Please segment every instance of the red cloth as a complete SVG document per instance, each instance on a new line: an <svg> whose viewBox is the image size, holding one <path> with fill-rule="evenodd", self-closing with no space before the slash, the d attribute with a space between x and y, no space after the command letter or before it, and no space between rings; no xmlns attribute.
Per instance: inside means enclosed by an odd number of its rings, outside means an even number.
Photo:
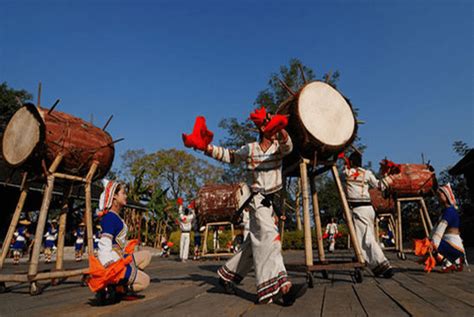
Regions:
<svg viewBox="0 0 474 317"><path fill-rule="evenodd" d="M427 238L423 239L418 239L414 240L414 247L415 255L420 256L425 256L428 254L424 263L425 265L424 270L429 273L436 265L436 261L432 254L430 250L432 247L432 242Z"/></svg>
<svg viewBox="0 0 474 317"><path fill-rule="evenodd" d="M111 264L105 269L98 259L94 255L89 256L89 270L85 273L89 275L88 285L92 292L96 292L102 289L110 284L118 284L120 280L124 278L126 271L127 265L131 263L133 259L132 255L135 247L138 243L138 240L131 240L125 248L124 257L117 261ZM131 255L126 257L125 255Z"/></svg>
<svg viewBox="0 0 474 317"><path fill-rule="evenodd" d="M182 136L183 142L186 147L192 148L204 151L206 150L208 145L212 142L214 133L207 129L206 124L205 118L199 115L196 119L194 127L192 133L188 135L183 133Z"/></svg>
<svg viewBox="0 0 474 317"><path fill-rule="evenodd" d="M192 201L191 202L188 206L189 209L193 209L194 211L195 207L195 201L194 200Z"/></svg>
<svg viewBox="0 0 474 317"><path fill-rule="evenodd" d="M389 160L385 159L380 162L380 170L382 175L387 175L398 174L401 172L401 168L400 164L397 164Z"/></svg>
<svg viewBox="0 0 474 317"><path fill-rule="evenodd" d="M288 125L288 120L287 116L278 114L273 116L269 122L265 125L264 132L265 136L269 137L274 135L284 128Z"/></svg>
<svg viewBox="0 0 474 317"><path fill-rule="evenodd" d="M180 197L178 197L176 202L178 206L182 206L183 204L183 199Z"/></svg>
<svg viewBox="0 0 474 317"><path fill-rule="evenodd" d="M256 109L253 113L250 114L250 118L255 124L259 128L263 126L267 117L267 113L265 108L263 105L260 109Z"/></svg>
<svg viewBox="0 0 474 317"><path fill-rule="evenodd" d="M328 233L324 233L322 238L325 239L326 239L330 236L329 235Z"/></svg>

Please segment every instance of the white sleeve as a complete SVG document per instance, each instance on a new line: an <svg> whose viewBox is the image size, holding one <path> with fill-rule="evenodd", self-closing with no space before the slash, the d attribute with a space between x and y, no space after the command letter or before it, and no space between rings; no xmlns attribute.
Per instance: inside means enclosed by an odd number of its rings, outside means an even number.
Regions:
<svg viewBox="0 0 474 317"><path fill-rule="evenodd" d="M370 170L366 170L366 178L369 185L373 188L377 188L382 189L381 187L381 183Z"/></svg>
<svg viewBox="0 0 474 317"><path fill-rule="evenodd" d="M113 250L112 245L112 241L110 237L104 236L102 236L99 241L98 246L99 251L98 252L98 256L99 260L104 267L105 267L112 263L117 261L119 258L118 254L114 251Z"/></svg>
<svg viewBox="0 0 474 317"><path fill-rule="evenodd" d="M432 230L430 237L432 240L436 248L438 248L439 245L446 229L448 226L448 224L446 220L441 220Z"/></svg>
<svg viewBox="0 0 474 317"><path fill-rule="evenodd" d="M281 151L282 154L285 155L289 154L293 150L293 146L292 141L290 136L288 135L286 139L287 140L282 140L278 139L279 144Z"/></svg>
<svg viewBox="0 0 474 317"><path fill-rule="evenodd" d="M231 150L223 147L212 145L212 151L210 154L211 157L217 160L227 163L235 164L239 163L244 160L248 157L249 153L248 145L243 145L240 149L236 150Z"/></svg>

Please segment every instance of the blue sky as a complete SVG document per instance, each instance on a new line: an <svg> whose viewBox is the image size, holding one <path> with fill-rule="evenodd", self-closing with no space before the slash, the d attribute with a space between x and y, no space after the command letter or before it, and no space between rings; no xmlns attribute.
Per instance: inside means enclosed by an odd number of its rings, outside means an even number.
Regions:
<svg viewBox="0 0 474 317"><path fill-rule="evenodd" d="M36 95L38 81L43 83L42 105L52 105L58 97L62 100L58 109L86 119L93 114L95 123L101 127L112 113L114 118L108 129L114 139L125 137L125 141L118 144L114 167L120 167L119 155L126 150L143 148L148 152L171 147L182 149L181 132L190 132L196 115L205 115L217 142L226 135L217 126L220 119L227 117L245 118L253 108L253 103L259 91L266 88L269 76L294 57L315 70L318 77L324 72L338 70L342 73L339 88L360 110L360 119L367 122L359 128L359 135L367 146L366 159L376 163L385 157L400 163L420 163L422 152L438 171L456 163L459 158L452 150L452 142L462 140L474 147L473 50L473 5L471 1L259 1L189 1L57 1L25 2L0 0L0 81L7 81L11 87L26 89Z"/></svg>

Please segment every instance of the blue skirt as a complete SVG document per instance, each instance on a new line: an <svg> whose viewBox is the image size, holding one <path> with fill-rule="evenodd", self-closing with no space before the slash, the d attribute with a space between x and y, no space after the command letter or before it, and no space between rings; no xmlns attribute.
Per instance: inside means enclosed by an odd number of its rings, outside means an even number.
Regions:
<svg viewBox="0 0 474 317"><path fill-rule="evenodd" d="M459 250L455 248L450 244L444 240L441 240L441 241L438 247L438 252L446 258L451 262L454 263L456 260L464 255L464 253Z"/></svg>

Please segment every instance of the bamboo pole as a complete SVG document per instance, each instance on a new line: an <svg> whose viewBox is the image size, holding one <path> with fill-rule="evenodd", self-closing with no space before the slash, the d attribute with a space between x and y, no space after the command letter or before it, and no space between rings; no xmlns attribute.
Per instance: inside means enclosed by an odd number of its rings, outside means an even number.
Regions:
<svg viewBox="0 0 474 317"><path fill-rule="evenodd" d="M361 248L359 242L357 238L352 218L351 211L348 204L345 193L343 189L342 185L336 165L332 165L331 170L337 186L340 198L342 202L344 212L351 240L357 259L359 263L364 264L366 260L362 257Z"/></svg>
<svg viewBox="0 0 474 317"><path fill-rule="evenodd" d="M325 260L325 255L323 243L322 232L322 227L320 215L319 205L318 198L318 194L316 190L315 181L315 177L313 177L310 181L310 185L312 197L313 214L314 218L315 228L316 239L317 241L319 261L324 262Z"/></svg>
<svg viewBox="0 0 474 317"><path fill-rule="evenodd" d="M39 258L43 235L49 207L51 201L55 178L53 173L55 172L62 160L63 156L61 153L55 159L51 165L48 172L46 187L44 191L42 204L41 207L37 223L33 248L30 265L29 264L28 277L35 277L38 271L38 266Z"/></svg>
<svg viewBox="0 0 474 317"><path fill-rule="evenodd" d="M429 232L427 226L426 220L425 220L423 212L423 210L420 206L419 211L420 215L423 225L424 230L425 232L425 236L428 237L429 237Z"/></svg>
<svg viewBox="0 0 474 317"><path fill-rule="evenodd" d="M85 190L85 195L86 215L87 237L88 253L90 256L93 255L94 248L93 247L93 228L92 219L91 192L91 185L92 179L97 169L99 161L94 161L91 166L86 177Z"/></svg>
<svg viewBox="0 0 474 317"><path fill-rule="evenodd" d="M428 211L426 204L423 198L421 198L421 205L424 212L424 213L427 223L430 232L433 228L433 227Z"/></svg>
<svg viewBox="0 0 474 317"><path fill-rule="evenodd" d="M69 180L73 181L86 182L87 182L87 179L82 177L72 175L61 173L54 173L54 176L57 178Z"/></svg>
<svg viewBox="0 0 474 317"><path fill-rule="evenodd" d="M17 225L26 200L29 188L27 182L27 173L25 172L23 176L21 187L21 191L19 199L14 213L5 239L4 239L2 251L0 259L0 270L3 266L4 262L9 250L10 242L12 239Z"/></svg>
<svg viewBox="0 0 474 317"><path fill-rule="evenodd" d="M300 207L301 195L301 188L302 188L301 184L301 180L300 178L297 182L297 190L296 195L295 208L296 222L297 230L300 231L302 230L301 213Z"/></svg>
<svg viewBox="0 0 474 317"><path fill-rule="evenodd" d="M80 275L85 274L88 270L88 268L81 269L63 271L47 272L37 274L33 277L30 277L25 274L4 274L0 275L0 282L34 282L40 280L46 280L51 279L68 277Z"/></svg>
<svg viewBox="0 0 474 317"><path fill-rule="evenodd" d="M379 221L380 221L378 217L376 217L375 220L375 238L378 244L380 241L379 236L380 232L379 227Z"/></svg>
<svg viewBox="0 0 474 317"><path fill-rule="evenodd" d="M202 254L203 256L207 254L208 253L207 246L208 237L209 229L209 224L206 224L205 232L204 237L204 242L202 248Z"/></svg>
<svg viewBox="0 0 474 317"><path fill-rule="evenodd" d="M402 219L401 202L398 198L397 201L397 209L398 227L398 234L399 246L398 250L402 255L403 253L403 247L402 224Z"/></svg>
<svg viewBox="0 0 474 317"><path fill-rule="evenodd" d="M281 192L280 203L281 213L285 220L281 219L279 219L280 225L280 237L281 243L283 246L284 233L286 218L286 206L285 208L286 202L287 193L286 190L286 177L284 177L282 181L283 188Z"/></svg>
<svg viewBox="0 0 474 317"><path fill-rule="evenodd" d="M56 270L63 270L64 253L65 235L66 229L67 215L69 208L69 198L72 193L73 188L71 184L63 193L63 203L59 220L58 240L57 245L56 263L55 266Z"/></svg>
<svg viewBox="0 0 474 317"><path fill-rule="evenodd" d="M312 243L310 222L309 201L308 184L307 167L306 163L303 159L300 164L300 175L302 188L303 202L303 219L305 250L305 260L306 266L313 266L313 256Z"/></svg>

